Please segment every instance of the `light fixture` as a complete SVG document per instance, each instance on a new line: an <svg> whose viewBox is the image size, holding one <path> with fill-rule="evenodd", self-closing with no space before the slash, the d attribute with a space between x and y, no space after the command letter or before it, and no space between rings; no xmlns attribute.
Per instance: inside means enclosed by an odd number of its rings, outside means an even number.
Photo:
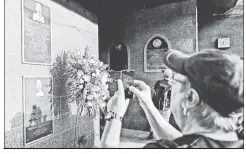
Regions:
<svg viewBox="0 0 246 154"><path fill-rule="evenodd" d="M122 49L122 45L121 44L117 44L116 46L115 44L115 49L119 51L120 50Z"/></svg>
<svg viewBox="0 0 246 154"><path fill-rule="evenodd" d="M156 39L153 41L153 45L155 48L159 48L162 44L161 40L160 39Z"/></svg>

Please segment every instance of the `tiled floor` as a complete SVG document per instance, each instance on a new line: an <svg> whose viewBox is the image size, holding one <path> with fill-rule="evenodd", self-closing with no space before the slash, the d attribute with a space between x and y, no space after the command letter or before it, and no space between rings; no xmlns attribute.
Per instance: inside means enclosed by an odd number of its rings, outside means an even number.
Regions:
<svg viewBox="0 0 246 154"><path fill-rule="evenodd" d="M144 131L132 130L126 129L122 129L121 133L121 137L120 142L121 140L120 147L121 148L141 148L148 143L151 142L155 141L154 139L150 140L147 138L149 134L149 132Z"/></svg>

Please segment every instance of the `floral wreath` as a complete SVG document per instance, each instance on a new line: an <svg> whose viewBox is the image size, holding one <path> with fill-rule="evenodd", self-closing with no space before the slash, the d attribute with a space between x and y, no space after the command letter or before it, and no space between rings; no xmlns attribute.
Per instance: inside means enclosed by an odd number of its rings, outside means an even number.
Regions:
<svg viewBox="0 0 246 154"><path fill-rule="evenodd" d="M100 108L104 112L106 104L105 100L109 98L108 82L112 82L112 80L107 69L108 65L104 64L100 60L96 60L92 57L89 57L87 53L91 50L88 46L83 53L79 51L76 53L69 53L68 64L68 71L69 77L67 81L68 95L68 101L73 103L76 99L77 106L77 110L81 116L81 114L87 116L95 116Z"/></svg>

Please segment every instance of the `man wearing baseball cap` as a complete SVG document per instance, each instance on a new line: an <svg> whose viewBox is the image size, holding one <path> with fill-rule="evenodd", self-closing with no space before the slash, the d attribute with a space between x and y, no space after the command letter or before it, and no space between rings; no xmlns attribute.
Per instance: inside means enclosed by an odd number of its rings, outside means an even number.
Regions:
<svg viewBox="0 0 246 154"><path fill-rule="evenodd" d="M188 55L176 50L170 50L164 53L164 62L166 66L176 72L173 80L170 107L172 113L181 131L180 132L173 127L163 118L154 105L151 98L151 89L144 81L134 80L135 85L129 88L139 100L140 105L143 109L151 127L158 141L144 146L144 148L243 148L243 144L244 140L239 138L238 133L238 121L242 122L243 112L243 97L244 93L243 84L243 62L238 56L225 52L207 49L194 55ZM121 121L114 119L107 124L107 128L103 135L102 144L105 147L115 146L119 145L119 137L121 126ZM111 100L111 107L114 112L119 113L123 117L127 108L129 100L122 100L124 94L117 93ZM123 91L121 87L119 85L119 91Z"/></svg>
<svg viewBox="0 0 246 154"><path fill-rule="evenodd" d="M190 56L176 50L170 50L164 54L164 61L165 65L177 73L174 78L174 82L172 90L171 110L179 127L180 127L183 136L175 137L175 134L166 134L163 136L159 135L160 139L167 139L165 140L160 140L154 143L150 143L145 146L145 148L243 148L243 139L239 139L237 132L239 119L243 117L243 97L244 93L243 84L243 62L238 56L216 50L211 50L207 49L197 54ZM153 120L153 112L151 117L152 107L144 99L142 93L144 87L148 87L144 83L137 81L138 85L143 89L139 90L133 87L132 90L138 97L147 109L145 109L149 121L154 121ZM154 133L159 130L158 125L152 122ZM169 131L164 128L162 131ZM169 136L169 141L168 139L164 136Z"/></svg>

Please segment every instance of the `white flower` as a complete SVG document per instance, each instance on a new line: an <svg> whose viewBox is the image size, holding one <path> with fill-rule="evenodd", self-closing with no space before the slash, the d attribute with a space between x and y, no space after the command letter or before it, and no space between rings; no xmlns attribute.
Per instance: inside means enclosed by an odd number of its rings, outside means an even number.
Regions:
<svg viewBox="0 0 246 154"><path fill-rule="evenodd" d="M95 71L97 76L100 72L99 69L96 69Z"/></svg>
<svg viewBox="0 0 246 154"><path fill-rule="evenodd" d="M83 93L82 97L83 95L83 98L86 98L87 94L88 93Z"/></svg>
<svg viewBox="0 0 246 154"><path fill-rule="evenodd" d="M98 99L98 94L96 93L91 94L93 95L93 98Z"/></svg>
<svg viewBox="0 0 246 154"><path fill-rule="evenodd" d="M84 89L83 96L86 97L87 96L87 92L89 91L85 90Z"/></svg>
<svg viewBox="0 0 246 154"><path fill-rule="evenodd" d="M83 77L86 82L89 82L91 79L92 78L88 75L86 75Z"/></svg>
<svg viewBox="0 0 246 154"><path fill-rule="evenodd" d="M98 97L98 94L95 92L92 93L93 97Z"/></svg>
<svg viewBox="0 0 246 154"><path fill-rule="evenodd" d="M109 91L107 90L103 90L102 93L104 96L108 96L109 95Z"/></svg>
<svg viewBox="0 0 246 154"><path fill-rule="evenodd" d="M90 91L91 91L91 90L93 87L93 83L89 82L87 85L87 90Z"/></svg>
<svg viewBox="0 0 246 154"><path fill-rule="evenodd" d="M90 59L89 61L92 65L93 63L94 65L95 61L94 59Z"/></svg>
<svg viewBox="0 0 246 154"><path fill-rule="evenodd" d="M96 86L94 86L92 90L94 92L100 91L100 87Z"/></svg>
<svg viewBox="0 0 246 154"><path fill-rule="evenodd" d="M106 86L106 84L108 80L107 78L102 78L101 81L102 81L102 85L105 86Z"/></svg>
<svg viewBox="0 0 246 154"><path fill-rule="evenodd" d="M94 73L92 73L92 76L95 77L97 75Z"/></svg>
<svg viewBox="0 0 246 154"><path fill-rule="evenodd" d="M77 77L80 78L83 74L82 70L79 70L77 73Z"/></svg>
<svg viewBox="0 0 246 154"><path fill-rule="evenodd" d="M85 80L81 79L79 81L81 84L85 82L83 81Z"/></svg>
<svg viewBox="0 0 246 154"><path fill-rule="evenodd" d="M107 105L103 102L100 102L100 107L102 108L106 106Z"/></svg>
<svg viewBox="0 0 246 154"><path fill-rule="evenodd" d="M102 97L103 99L104 100L108 97L106 95Z"/></svg>
<svg viewBox="0 0 246 154"><path fill-rule="evenodd" d="M84 59L82 60L82 64L84 64L88 62L86 61L88 60Z"/></svg>
<svg viewBox="0 0 246 154"><path fill-rule="evenodd" d="M83 85L79 85L79 89L83 89L84 86Z"/></svg>
<svg viewBox="0 0 246 154"><path fill-rule="evenodd" d="M93 95L88 95L87 98L88 100L92 100L93 99Z"/></svg>
<svg viewBox="0 0 246 154"><path fill-rule="evenodd" d="M85 63L83 67L83 71L85 72L89 72L90 68L89 69L89 64L87 63Z"/></svg>
<svg viewBox="0 0 246 154"><path fill-rule="evenodd" d="M104 73L102 77L103 78L108 78L108 74L106 73Z"/></svg>
<svg viewBox="0 0 246 154"><path fill-rule="evenodd" d="M99 66L103 66L103 62L101 62L100 61Z"/></svg>
<svg viewBox="0 0 246 154"><path fill-rule="evenodd" d="M86 105L90 107L93 106L92 102L88 101L87 103L88 104Z"/></svg>

